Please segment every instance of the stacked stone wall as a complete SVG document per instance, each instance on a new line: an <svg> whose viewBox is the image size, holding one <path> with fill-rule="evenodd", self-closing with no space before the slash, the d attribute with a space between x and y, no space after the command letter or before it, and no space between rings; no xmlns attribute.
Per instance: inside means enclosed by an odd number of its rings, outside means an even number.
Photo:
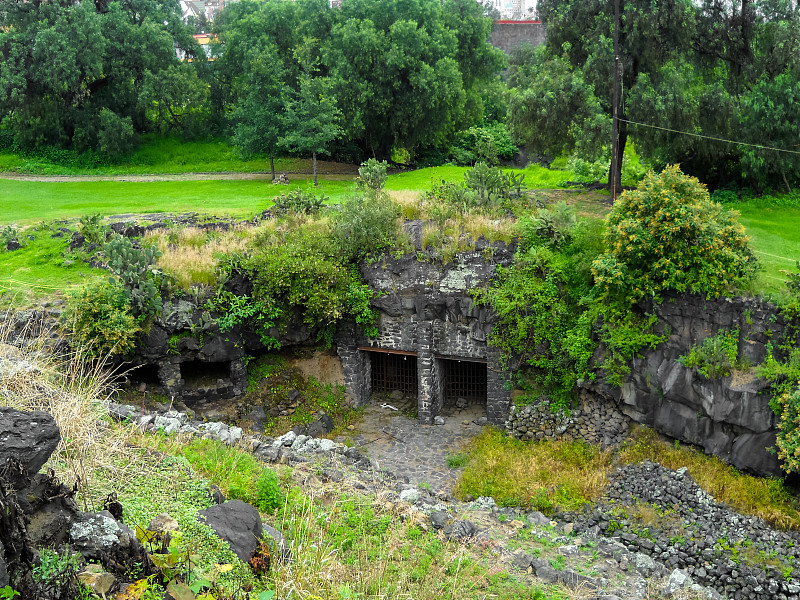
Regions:
<svg viewBox="0 0 800 600"><path fill-rule="evenodd" d="M496 22L493 27L490 40L492 45L510 54L516 48L523 43L527 43L536 46L540 45L546 41L546 26L540 22Z"/></svg>

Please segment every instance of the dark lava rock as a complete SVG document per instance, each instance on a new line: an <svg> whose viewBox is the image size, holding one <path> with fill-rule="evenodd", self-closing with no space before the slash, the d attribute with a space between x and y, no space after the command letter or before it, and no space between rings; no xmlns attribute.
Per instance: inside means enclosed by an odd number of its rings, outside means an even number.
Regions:
<svg viewBox="0 0 800 600"><path fill-rule="evenodd" d="M125 525L116 521L108 511L103 511L98 513L79 513L70 528L71 547L79 551L86 560L98 561L111 573L122 575L129 571L137 564L144 566L146 571L152 565L146 552L132 531Z"/></svg>
<svg viewBox="0 0 800 600"><path fill-rule="evenodd" d="M240 500L231 500L198 512L198 520L203 521L215 531L219 537L228 543L234 553L243 561L248 561L254 554L263 531L259 514L256 508Z"/></svg>
<svg viewBox="0 0 800 600"><path fill-rule="evenodd" d="M52 416L47 413L40 411L27 412L5 407L0 407L0 465L4 465L9 458L17 459L31 473L37 473L48 459L57 446L60 440L60 432Z"/></svg>
<svg viewBox="0 0 800 600"><path fill-rule="evenodd" d="M458 520L443 529L444 533L447 539L460 540L467 540L473 537L477 532L477 527L472 522L465 520Z"/></svg>
<svg viewBox="0 0 800 600"><path fill-rule="evenodd" d="M333 420L328 414L323 413L318 416L316 420L309 425L307 429L307 435L317 438L322 437L333 430L334 426Z"/></svg>

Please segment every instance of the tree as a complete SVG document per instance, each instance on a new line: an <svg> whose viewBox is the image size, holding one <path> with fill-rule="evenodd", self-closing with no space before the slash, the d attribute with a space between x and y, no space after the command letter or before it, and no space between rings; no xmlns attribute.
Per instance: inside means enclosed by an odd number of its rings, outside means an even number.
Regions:
<svg viewBox="0 0 800 600"><path fill-rule="evenodd" d="M603 112L591 86L586 83L580 71L561 58L548 56L544 48L539 49L523 48L512 57L509 73L510 92L509 97L508 126L514 138L531 150L546 155L558 155L572 152L578 145L583 153L594 158L608 141L610 133L610 121Z"/></svg>
<svg viewBox="0 0 800 600"><path fill-rule="evenodd" d="M233 143L244 157L259 153L265 153L269 156L272 179L275 179L274 157L281 146L280 142L285 133L285 106L291 90L284 81L285 73L282 62L274 45L268 45L266 48L256 51L248 64L242 97L233 110L231 119L235 124Z"/></svg>
<svg viewBox="0 0 800 600"><path fill-rule="evenodd" d="M473 0L350 0L333 11L324 0L299 0L295 2L233 2L219 14L214 26L221 39L216 60L210 68L214 109L221 116L243 97L246 81L244 73L250 48L263 47L265 39L274 43L285 70L285 82L297 91L300 73L307 72L296 51L310 40L315 40L307 49L316 67L314 74L328 78L342 114L340 123L353 154L388 159L394 147L413 149L431 145L447 145L458 131L477 123L483 113L483 91L503 66L503 54L488 43L492 21L483 16L481 7Z"/></svg>
<svg viewBox="0 0 800 600"><path fill-rule="evenodd" d="M325 79L304 74L300 77L298 93L287 103L284 121L284 135L279 138L279 144L291 152L306 154L312 153L314 185L318 187L316 158L318 153L327 153L329 144L344 132L337 124L341 114L330 91L332 85Z"/></svg>
<svg viewBox="0 0 800 600"><path fill-rule="evenodd" d="M792 191L788 173L796 180L800 171L800 154L795 153L800 149L797 144L800 137L800 78L788 71L772 79L762 78L742 97L739 122L741 135L748 139L756 141L759 145L789 150L794 152L786 152L750 146L741 146L742 157L741 161L746 170L761 188L768 185L773 175L779 176L788 192Z"/></svg>
<svg viewBox="0 0 800 600"><path fill-rule="evenodd" d="M627 122L628 98L642 74L654 72L671 59L683 56L690 50L696 29L696 12L690 0L674 0L667 2L652 2L648 0L620 0L622 6L619 36L622 91L619 116L618 141L619 156L623 155L629 133ZM614 61L612 37L614 29L613 20L613 4L604 0L541 0L538 5L541 18L547 25L547 46L553 56L563 56L574 67L581 69L586 80L593 88L606 114L612 115L612 87ZM622 161L617 162L617 182L621 180Z"/></svg>
<svg viewBox="0 0 800 600"><path fill-rule="evenodd" d="M54 145L98 149L102 142L107 145L130 125L136 133L147 130L151 125L146 116L146 109L140 101L146 78L178 66L175 45L196 56L197 46L191 36L191 30L181 22L177 4L166 0L149 0L96 2L26 2L22 0L8 0L0 5L0 118L17 143L25 146ZM114 130L104 133L106 125Z"/></svg>
<svg viewBox="0 0 800 600"><path fill-rule="evenodd" d="M140 106L145 110L146 118L159 133L187 134L197 131L200 123L204 121L208 108L208 84L200 79L194 66L189 63L181 63L156 72L149 71L145 73L139 100Z"/></svg>

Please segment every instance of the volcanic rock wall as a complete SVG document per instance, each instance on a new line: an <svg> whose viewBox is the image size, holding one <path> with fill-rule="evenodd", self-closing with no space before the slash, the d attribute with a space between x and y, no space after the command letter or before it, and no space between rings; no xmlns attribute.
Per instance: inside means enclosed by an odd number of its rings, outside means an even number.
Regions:
<svg viewBox="0 0 800 600"><path fill-rule="evenodd" d="M781 475L779 460L771 450L776 444L776 417L769 405L768 383L754 376L752 369L734 372L729 376L711 381L678 362L678 357L689 352L690 348L722 330L731 331L738 328L740 333L738 351L739 360L750 365L761 363L767 354L766 345L770 340L780 340L788 327L774 306L756 299L736 297L706 300L703 296L687 295L666 299L650 309L658 316L657 333L668 334L667 340L654 349L642 351L642 356L632 360L630 373L619 388L600 380L584 383L585 388L607 398L613 398L626 415L667 435L699 446L739 468L765 475ZM601 361L603 347L595 353L595 362Z"/></svg>

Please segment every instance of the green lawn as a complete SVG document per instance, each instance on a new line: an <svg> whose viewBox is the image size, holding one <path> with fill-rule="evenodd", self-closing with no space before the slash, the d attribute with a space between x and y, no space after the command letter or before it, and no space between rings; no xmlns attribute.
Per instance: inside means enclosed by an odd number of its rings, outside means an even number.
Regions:
<svg viewBox="0 0 800 600"><path fill-rule="evenodd" d="M240 158L232 147L224 141L184 141L174 138L162 138L149 135L143 137L140 147L131 155L114 164L100 165L93 163L91 155L79 154L68 151L56 151L49 156L34 153L25 156L6 150L0 150L0 172L13 172L44 175L108 175L205 172L269 172L269 161L267 157L261 156L245 159ZM275 158L276 172L311 173L311 159ZM355 167L322 161L318 164L321 172L340 172L355 173Z"/></svg>
<svg viewBox="0 0 800 600"><path fill-rule="evenodd" d="M0 261L0 306L25 306L38 299L75 288L93 279L108 276L108 272L98 269L93 269L77 260L73 265L64 266L65 259L60 255L68 247L68 238L50 238L50 232L40 231L33 233L35 240L26 240L26 246L14 252L4 252Z"/></svg>
<svg viewBox="0 0 800 600"><path fill-rule="evenodd" d="M241 218L248 218L270 206L272 198L291 189L313 189L310 182L294 181L288 186L277 186L265 181L242 181L230 180L134 182L110 181L78 182L34 182L10 180L0 180L0 224L15 223L21 226L52 219L72 218L99 213L105 216L125 213L196 212L207 214L223 214ZM332 202L338 202L354 189L352 181L320 181L318 192L324 192Z"/></svg>
<svg viewBox="0 0 800 600"><path fill-rule="evenodd" d="M392 175L387 179L386 190L429 190L433 182L438 180L457 181L462 181L465 173L470 168L449 165L425 168ZM551 170L539 165L532 165L524 169L505 169L505 171L525 175L524 183L529 189L544 188L561 188L564 181L574 179L574 175L571 171L561 170Z"/></svg>
<svg viewBox="0 0 800 600"><path fill-rule="evenodd" d="M800 260L800 208L785 205L780 198L762 198L725 205L742 213L740 219L750 237L750 243L763 268L760 272L755 287L756 291L782 294L786 289L784 285L785 276L780 270L794 270L796 261Z"/></svg>

